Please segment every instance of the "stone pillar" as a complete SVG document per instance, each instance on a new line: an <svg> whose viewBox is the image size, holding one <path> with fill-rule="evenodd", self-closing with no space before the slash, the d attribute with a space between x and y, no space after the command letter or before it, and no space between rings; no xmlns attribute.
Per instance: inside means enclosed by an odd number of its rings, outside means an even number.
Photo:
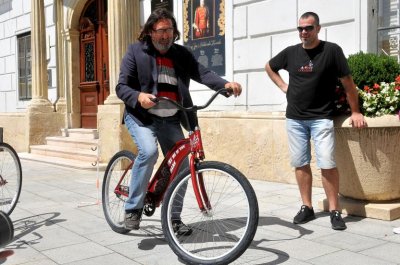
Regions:
<svg viewBox="0 0 400 265"><path fill-rule="evenodd" d="M110 94L104 104L111 104L122 103L117 97L115 91L115 87L118 81L119 71L122 58L126 52L128 45L134 42L140 27L139 22L140 11L139 6L139 1L123 0L108 0L108 34L109 46L110 90Z"/></svg>
<svg viewBox="0 0 400 265"><path fill-rule="evenodd" d="M62 31L63 37L63 53L62 57L64 65L64 87L66 102L67 111L66 116L67 121L66 122L68 128L78 128L81 126L80 105L80 92L79 88L80 80L80 68L78 67L80 63L79 44L79 31L74 29L70 29Z"/></svg>
<svg viewBox="0 0 400 265"><path fill-rule="evenodd" d="M52 105L48 99L47 71L46 50L45 13L43 0L32 0L31 3L32 8L31 15L31 46L32 78L32 99L29 107L32 111L37 110L43 112L49 112L53 111Z"/></svg>
<svg viewBox="0 0 400 265"><path fill-rule="evenodd" d="M57 88L58 98L56 104L56 108L57 112L67 114L67 106L65 88L65 73L64 75L65 70L64 65L65 65L64 58L65 60L64 47L64 42L62 33L63 31L63 23L64 19L63 12L63 0L54 1L56 16L56 62L57 68L56 66L57 74ZM66 123L66 127L68 127Z"/></svg>
<svg viewBox="0 0 400 265"><path fill-rule="evenodd" d="M122 119L124 108L122 101L116 95L115 89L118 79L121 61L126 51L129 44L134 42L139 30L139 20L140 14L139 1L125 0L108 0L108 35L109 44L110 94L103 105L98 106L98 123L100 154L100 162L106 162L118 151L122 149L126 149L134 151L134 146L130 136L125 127L122 123Z"/></svg>
<svg viewBox="0 0 400 265"><path fill-rule="evenodd" d="M27 114L27 126L28 130L26 142L27 146L25 147L28 151L30 145L39 144L44 144L46 136L53 135L60 133L60 122L62 125L62 118L54 112L53 104L48 99L47 69L46 50L46 40L45 13L43 0L31 0L31 51L32 73L32 99L28 107Z"/></svg>

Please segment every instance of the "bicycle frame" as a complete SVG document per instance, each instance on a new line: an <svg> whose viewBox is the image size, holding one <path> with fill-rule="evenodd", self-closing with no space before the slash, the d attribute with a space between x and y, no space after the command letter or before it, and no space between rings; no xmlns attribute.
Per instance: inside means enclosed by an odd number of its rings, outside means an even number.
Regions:
<svg viewBox="0 0 400 265"><path fill-rule="evenodd" d="M189 162L191 177L197 202L201 211L211 210L211 206L206 192L201 174L196 174L196 163L205 159L200 129L198 127L193 131L189 131L189 137L177 142L172 149L168 152L149 183L146 196L146 199L153 202L157 208L161 204L165 191L178 174L181 166L186 158L190 156ZM117 195L128 196L128 189L121 184L125 177L131 177L126 175L133 165L134 161L132 161L126 168L114 191ZM162 192L158 195L154 195L158 181L163 178L168 178L168 182Z"/></svg>
<svg viewBox="0 0 400 265"><path fill-rule="evenodd" d="M189 164L192 181L197 202L201 211L205 211L206 209L205 204L208 210L211 209L202 178L201 174L196 174L196 163L205 159L200 129L197 126L194 131L189 131L189 137L177 142L171 150L166 155L160 166L148 186L148 192L153 193L156 187L158 180L163 177L168 177L168 183L162 193L155 199L155 205L158 207L162 201L165 191L178 174L183 161L190 155ZM169 176L165 176L165 169L167 169L170 174Z"/></svg>

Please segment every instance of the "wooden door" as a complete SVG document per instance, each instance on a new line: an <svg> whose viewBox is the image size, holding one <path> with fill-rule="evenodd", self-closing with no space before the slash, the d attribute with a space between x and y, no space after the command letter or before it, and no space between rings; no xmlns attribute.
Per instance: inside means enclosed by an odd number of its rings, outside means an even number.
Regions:
<svg viewBox="0 0 400 265"><path fill-rule="evenodd" d="M107 0L93 0L88 2L82 13L80 20L80 86L81 124L82 128L97 128L97 115L98 105L102 105L109 94L108 49L107 18Z"/></svg>

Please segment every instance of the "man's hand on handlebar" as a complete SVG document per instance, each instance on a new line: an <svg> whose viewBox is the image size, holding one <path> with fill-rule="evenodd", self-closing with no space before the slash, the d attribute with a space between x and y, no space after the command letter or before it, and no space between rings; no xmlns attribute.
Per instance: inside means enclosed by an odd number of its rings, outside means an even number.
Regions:
<svg viewBox="0 0 400 265"><path fill-rule="evenodd" d="M229 82L225 84L225 88L228 90L229 96L233 94L236 97L240 95L242 91L242 88L240 84L236 82Z"/></svg>
<svg viewBox="0 0 400 265"><path fill-rule="evenodd" d="M156 105L157 104L153 101L156 97L154 95L146 93L141 92L139 95L138 100L140 104L143 108L148 109Z"/></svg>

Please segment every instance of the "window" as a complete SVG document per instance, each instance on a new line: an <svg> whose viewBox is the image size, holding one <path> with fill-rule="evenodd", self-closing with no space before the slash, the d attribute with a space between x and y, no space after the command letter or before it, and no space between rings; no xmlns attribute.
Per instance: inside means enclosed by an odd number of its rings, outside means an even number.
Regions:
<svg viewBox="0 0 400 265"><path fill-rule="evenodd" d="M30 100L32 97L32 82L31 59L31 37L30 33L21 35L17 36L18 54L18 92L20 100Z"/></svg>
<svg viewBox="0 0 400 265"><path fill-rule="evenodd" d="M383 54L395 57L400 63L400 52L399 48L400 32L400 18L399 16L400 0L379 0L378 13L378 54Z"/></svg>

